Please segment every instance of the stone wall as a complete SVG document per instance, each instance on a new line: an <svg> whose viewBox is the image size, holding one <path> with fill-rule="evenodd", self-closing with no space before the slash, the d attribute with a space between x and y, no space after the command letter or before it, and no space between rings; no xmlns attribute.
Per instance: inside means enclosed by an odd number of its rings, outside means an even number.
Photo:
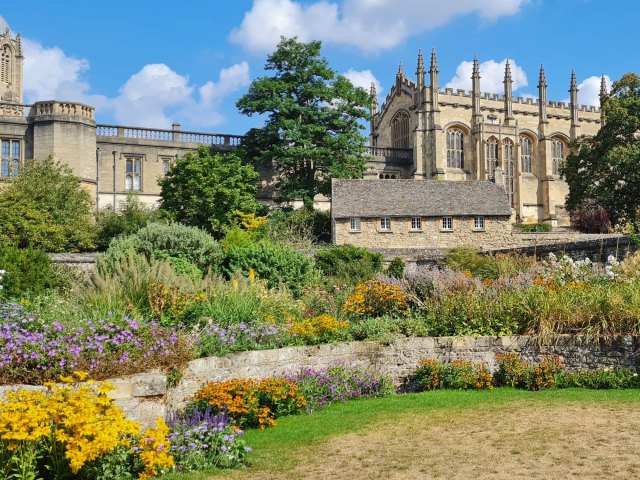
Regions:
<svg viewBox="0 0 640 480"><path fill-rule="evenodd" d="M486 362L492 370L496 367L495 355L501 353L518 353L527 360L539 360L540 356L549 354L561 357L569 369L592 369L604 367L627 367L640 371L640 338L628 336L620 337L605 342L589 343L582 338L573 336L561 336L543 341L535 337L513 336L509 337L475 337L404 338L387 345L376 342L353 342L235 353L222 357L209 357L189 362L176 385L169 387L166 374L158 371L111 379L116 388L111 394L119 406L132 418L146 425L153 424L157 416L162 416L185 405L185 400L194 395L201 385L210 381L222 381L234 378L262 378L305 367L321 368L341 362L347 365L374 370L390 375L397 385L402 385L406 379L417 367L422 358L433 358L447 362L457 359ZM17 386L0 386L0 396L6 390L15 390Z"/></svg>

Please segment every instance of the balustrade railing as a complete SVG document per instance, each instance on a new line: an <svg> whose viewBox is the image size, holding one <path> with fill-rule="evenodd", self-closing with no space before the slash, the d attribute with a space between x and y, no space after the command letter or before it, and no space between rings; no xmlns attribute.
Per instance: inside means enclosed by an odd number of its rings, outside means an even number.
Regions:
<svg viewBox="0 0 640 480"><path fill-rule="evenodd" d="M96 126L96 133L98 137L114 137L160 141L203 144L233 147L240 145L244 137L237 135L183 131L177 130L169 130L112 125L100 124Z"/></svg>
<svg viewBox="0 0 640 480"><path fill-rule="evenodd" d="M368 156L375 157L395 158L404 159L413 159L413 153L412 149L392 148L367 146L367 152Z"/></svg>

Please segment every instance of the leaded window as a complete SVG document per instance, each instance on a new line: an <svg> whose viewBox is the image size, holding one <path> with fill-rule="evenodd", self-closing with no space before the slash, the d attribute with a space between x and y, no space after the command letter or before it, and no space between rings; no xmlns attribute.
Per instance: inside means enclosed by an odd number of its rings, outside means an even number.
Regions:
<svg viewBox="0 0 640 480"><path fill-rule="evenodd" d="M553 140L551 145L552 149L552 175L559 175L560 169L564 161L565 149L565 145L563 141L559 140Z"/></svg>
<svg viewBox="0 0 640 480"><path fill-rule="evenodd" d="M400 112L392 119L392 148L410 148L409 115L405 112Z"/></svg>
<svg viewBox="0 0 640 480"><path fill-rule="evenodd" d="M464 168L464 135L462 131L454 128L455 129L449 129L446 134L447 158L447 167L452 168Z"/></svg>
<svg viewBox="0 0 640 480"><path fill-rule="evenodd" d="M126 158L126 167L125 186L125 190L130 191L141 191L141 171L142 159L138 157L133 157L129 158Z"/></svg>
<svg viewBox="0 0 640 480"><path fill-rule="evenodd" d="M14 140L4 139L1 141L0 154L0 177L15 177L19 175L21 154L21 144L19 140Z"/></svg>
<svg viewBox="0 0 640 480"><path fill-rule="evenodd" d="M514 143L509 139L504 139L504 175L505 189L509 199L510 204L513 206L514 196L515 172Z"/></svg>
<svg viewBox="0 0 640 480"><path fill-rule="evenodd" d="M522 172L525 173L533 173L532 148L532 140L525 136L520 137L521 158Z"/></svg>
<svg viewBox="0 0 640 480"><path fill-rule="evenodd" d="M498 141L495 137L491 137L487 140L486 147L487 173L489 179L493 179L495 175L495 170L498 163L499 149Z"/></svg>

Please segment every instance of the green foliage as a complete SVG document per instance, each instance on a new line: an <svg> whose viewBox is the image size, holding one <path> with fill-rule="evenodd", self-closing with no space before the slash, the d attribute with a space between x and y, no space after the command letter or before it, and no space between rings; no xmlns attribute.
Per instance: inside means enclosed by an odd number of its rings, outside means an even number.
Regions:
<svg viewBox="0 0 640 480"><path fill-rule="evenodd" d="M403 336L410 337L423 337L428 336L428 332L424 323L420 318L402 316L398 317L382 316L383 317L364 318L350 324L350 332L354 340L369 340L378 341L384 343L390 343L396 339Z"/></svg>
<svg viewBox="0 0 640 480"><path fill-rule="evenodd" d="M0 280L1 287L0 292L0 298L19 298L26 295L31 296L45 294L48 289L55 288L61 284L61 280L56 273L49 256L40 250L28 248L24 249L12 246L0 247L0 269L5 271Z"/></svg>
<svg viewBox="0 0 640 480"><path fill-rule="evenodd" d="M254 79L247 93L235 103L241 113L249 116L266 114L267 120L263 127L250 130L243 143L247 150L248 158L257 163L274 163L279 175L278 187L284 199L289 200L302 198L307 205L311 204L315 195L319 193L330 195L331 178L361 178L366 159L363 155L366 139L360 134L361 120L368 118L369 96L363 89L354 87L344 76L338 75L321 55L321 42L302 43L295 38L282 38L275 51L267 59L265 70L275 72L270 76Z"/></svg>
<svg viewBox="0 0 640 480"><path fill-rule="evenodd" d="M262 241L242 247L231 247L226 250L222 270L229 278L239 271L245 275L249 275L249 270L253 268L258 277L267 281L270 287L274 288L282 283L298 295L302 288L312 281L314 261L298 251L286 246L266 241Z"/></svg>
<svg viewBox="0 0 640 480"><path fill-rule="evenodd" d="M202 230L177 223L151 223L131 235L120 237L113 240L106 252L98 257L96 262L97 268L101 271L113 271L116 265L123 259L133 254L143 254L148 260L152 257L165 259L176 265L179 270L197 272L185 262L195 265L203 273L210 269L217 270L222 258L222 249L215 239Z"/></svg>
<svg viewBox="0 0 640 480"><path fill-rule="evenodd" d="M346 281L352 284L356 284L369 280L379 273L383 270L383 258L382 254L371 251L365 248L358 247L351 245L342 245L340 246L334 246L323 249L316 254L316 266L326 275L330 275Z"/></svg>
<svg viewBox="0 0 640 480"><path fill-rule="evenodd" d="M553 228L551 224L546 224L540 223L528 224L518 223L513 225L515 229L521 232L526 233L544 233L551 232Z"/></svg>
<svg viewBox="0 0 640 480"><path fill-rule="evenodd" d="M603 369L578 371L561 371L556 376L556 383L558 388L578 388L601 389L617 389L640 388L640 376L637 372L624 368L601 368Z"/></svg>
<svg viewBox="0 0 640 480"><path fill-rule="evenodd" d="M629 222L637 223L640 213L640 138L637 133L640 129L640 75L628 73L614 83L611 92L603 98L603 112L606 120L594 137L584 138L573 144L565 165L561 171L569 185L569 194L567 198L567 206L570 211L574 211L584 203L601 206L611 214L613 224Z"/></svg>
<svg viewBox="0 0 640 480"><path fill-rule="evenodd" d="M162 199L160 209L173 220L208 231L217 237L221 237L225 228L233 224L237 219L236 211L247 213L256 212L259 208L255 198L257 190L255 183L259 175L252 166L244 164L237 152L222 154L207 146L200 146L196 152L189 153L179 159L159 182Z"/></svg>
<svg viewBox="0 0 640 480"><path fill-rule="evenodd" d="M556 357L545 358L541 361L537 363L524 361L518 354L501 354L496 356L498 367L495 377L497 385L536 391L552 388L556 385L556 376L562 371L563 367L562 362Z"/></svg>
<svg viewBox="0 0 640 480"><path fill-rule="evenodd" d="M271 212L267 226L267 237L273 241L285 242L290 244L303 245L313 243L326 243L330 241L331 232L330 229L330 213L319 211L309 207L305 207L296 210L286 209L281 209Z"/></svg>
<svg viewBox="0 0 640 480"><path fill-rule="evenodd" d="M461 248L454 248L449 250L445 253L444 264L453 270L466 271L471 272L472 275L482 278L489 278L494 279L498 277L498 270L494 258L488 255L481 255L477 249L463 247Z"/></svg>
<svg viewBox="0 0 640 480"><path fill-rule="evenodd" d="M64 252L90 250L94 248L95 228L93 221L93 203L90 195L81 185L79 180L73 173L71 168L49 158L42 160L30 160L19 176L14 178L0 193L0 242L13 244L22 248L36 248L50 252Z"/></svg>
<svg viewBox="0 0 640 480"><path fill-rule="evenodd" d="M232 247L247 247L256 242L262 239L263 236L261 231L249 231L238 226L235 226L230 228L226 231L225 236L220 242L223 248L226 250Z"/></svg>
<svg viewBox="0 0 640 480"><path fill-rule="evenodd" d="M399 257L394 257L389 264L386 270L386 275L397 278L401 279L404 275L406 265L404 260Z"/></svg>
<svg viewBox="0 0 640 480"><path fill-rule="evenodd" d="M488 367L485 363L470 362L461 360L456 360L451 363L444 363L431 359L421 360L420 365L411 377L410 382L418 391L429 390L437 390L445 388L458 389L492 389L492 376L489 372Z"/></svg>
<svg viewBox="0 0 640 480"><path fill-rule="evenodd" d="M136 194L130 193L124 201L121 201L117 210L110 206L98 212L96 218L97 235L95 243L98 249L102 251L106 250L113 238L123 235L129 235L135 233L156 218L157 214L154 209L145 206L140 200Z"/></svg>

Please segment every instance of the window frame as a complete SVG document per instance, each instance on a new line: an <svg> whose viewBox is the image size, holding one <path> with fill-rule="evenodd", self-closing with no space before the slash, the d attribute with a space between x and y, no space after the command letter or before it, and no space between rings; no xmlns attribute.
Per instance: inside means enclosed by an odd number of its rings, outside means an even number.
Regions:
<svg viewBox="0 0 640 480"><path fill-rule="evenodd" d="M142 192L142 172L143 156L135 155L125 156L125 191L130 192ZM131 170L129 170L129 165L131 165ZM136 189L136 179L138 184ZM136 172L136 166L138 167Z"/></svg>
<svg viewBox="0 0 640 480"><path fill-rule="evenodd" d="M361 232L361 221L360 217L351 217L349 220L349 231L352 232Z"/></svg>
<svg viewBox="0 0 640 480"><path fill-rule="evenodd" d="M464 156L465 133L459 128L454 127L447 129L445 136L447 157L447 168L453 168L464 169L464 165L465 161Z"/></svg>
<svg viewBox="0 0 640 480"><path fill-rule="evenodd" d="M566 157L565 155L566 145L563 140L555 137L552 141L552 165L551 174L558 176L560 175L560 169L564 162Z"/></svg>
<svg viewBox="0 0 640 480"><path fill-rule="evenodd" d="M474 216L474 222L473 231L485 231L485 224L486 226L485 217L483 216Z"/></svg>
<svg viewBox="0 0 640 480"><path fill-rule="evenodd" d="M410 222L410 231L417 232L423 231L422 230L422 217L417 216L419 217L411 217Z"/></svg>
<svg viewBox="0 0 640 480"><path fill-rule="evenodd" d="M441 220L441 231L449 232L453 231L453 217L451 216L443 216Z"/></svg>
<svg viewBox="0 0 640 480"><path fill-rule="evenodd" d="M389 217L380 217L379 227L379 231L384 232L390 232L391 230L391 218Z"/></svg>
<svg viewBox="0 0 640 480"><path fill-rule="evenodd" d="M13 138L0 138L0 178L14 178L20 175L22 160L22 140Z"/></svg>
<svg viewBox="0 0 640 480"><path fill-rule="evenodd" d="M522 173L526 173L533 174L533 141L529 137L525 135L520 135L520 153Z"/></svg>

